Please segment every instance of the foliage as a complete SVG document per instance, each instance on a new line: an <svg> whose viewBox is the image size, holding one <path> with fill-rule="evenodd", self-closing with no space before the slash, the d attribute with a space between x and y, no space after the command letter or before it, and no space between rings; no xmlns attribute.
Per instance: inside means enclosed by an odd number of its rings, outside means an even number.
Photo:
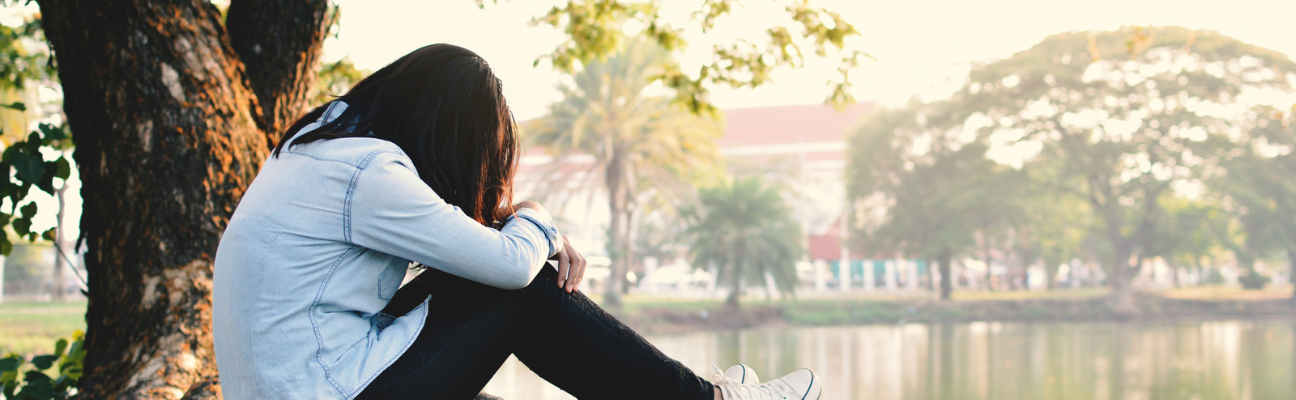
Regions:
<svg viewBox="0 0 1296 400"><path fill-rule="evenodd" d="M1024 195L1017 192L1022 179L1019 172L988 159L986 141L976 132L947 135L945 117L951 114L942 104L922 105L915 103L903 109L877 112L869 116L857 131L851 135L848 175L848 194L855 204L855 241L881 253L901 252L908 256L918 256L941 263L943 275L948 277L948 262L954 256L964 254L976 245L975 235L1001 235L1022 217L1020 203ZM942 297L948 299L948 292L943 290Z"/></svg>
<svg viewBox="0 0 1296 400"><path fill-rule="evenodd" d="M1155 231L1145 245L1145 250L1148 255L1165 259L1173 267L1198 264L1200 259L1213 253L1224 246L1221 240L1226 240L1228 228L1231 221L1228 214L1220 207L1212 202L1191 199L1180 196L1173 196L1162 200L1163 205L1160 215L1156 217Z"/></svg>
<svg viewBox="0 0 1296 400"><path fill-rule="evenodd" d="M541 167L544 178L535 192L550 195L562 204L579 194L593 194L589 191L569 189L589 187L591 183L602 180L613 220L609 227L608 253L614 258L614 276L621 276L629 263L630 239L633 219L642 208L668 209L691 196L692 184L706 171L710 171L719 157L714 142L722 132L719 122L712 118L692 114L670 105L666 98L649 96L647 76L669 58L669 53L647 40L637 40L604 61L593 61L573 77L573 84L560 87L564 100L552 105L548 114L526 131L528 145L542 146L554 161ZM617 285L608 285L609 304L617 304ZM573 163L566 160L592 156L592 163Z"/></svg>
<svg viewBox="0 0 1296 400"><path fill-rule="evenodd" d="M1290 116L1272 108L1264 111L1250 131L1245 143L1241 146L1219 149L1217 156L1226 172L1208 181L1208 185L1217 195L1224 210L1238 222L1229 230L1221 229L1220 239L1224 245L1235 253L1240 262L1248 267L1250 287L1258 289L1264 286L1253 267L1254 260L1276 252L1286 253L1290 267L1296 267L1296 184L1290 179L1296 172L1296 155L1291 153L1296 143L1296 129L1290 125Z"/></svg>
<svg viewBox="0 0 1296 400"><path fill-rule="evenodd" d="M48 240L53 240L56 227L42 232L33 231L32 220L38 209L36 202L27 200L32 187L52 195L55 191L54 179L67 179L72 171L70 161L61 155L54 160L46 160L41 148L58 151L72 148L71 136L65 124L42 123L27 135L17 134L18 139L8 140L0 158L0 176L9 177L0 183L0 199L7 199L10 207L7 212L0 211L0 227L9 226L22 239L35 241L39 236ZM56 84L55 72L48 52L31 51L32 47L46 43L38 15L16 29L0 25L0 77L0 90L22 90L33 84L52 86ZM16 102L1 106L18 112L20 125L25 130L27 125L25 113L29 108L25 103ZM0 235L0 254L8 255L14 246L7 235Z"/></svg>
<svg viewBox="0 0 1296 400"><path fill-rule="evenodd" d="M57 340L53 354L35 356L28 360L19 354L11 354L0 360L0 389L8 400L39 400L68 399L75 395L79 380L82 375L85 355L84 342L84 334L78 330L73 333L71 342L62 338ZM52 377L46 372L57 372L56 376ZM49 370L57 366L54 371Z"/></svg>
<svg viewBox="0 0 1296 400"><path fill-rule="evenodd" d="M1259 290L1264 288L1264 286L1270 282L1270 278L1261 274L1253 268L1251 268L1246 275L1241 275L1238 277L1238 281L1244 289L1251 290Z"/></svg>
<svg viewBox="0 0 1296 400"><path fill-rule="evenodd" d="M744 282L764 284L766 274L772 276L779 292L792 295L798 283L795 265L803 253L801 230L777 188L768 186L756 178L740 178L732 182L701 190L699 206L687 212L689 223L686 233L694 266L700 268L713 265L718 268L718 279L729 283L731 290L725 303L737 307Z"/></svg>
<svg viewBox="0 0 1296 400"><path fill-rule="evenodd" d="M16 27L0 25L0 60L5 60L0 65L0 89L7 90L27 88L29 82L50 79L55 73L48 52L33 51L32 47L41 45L45 43L44 35L39 18L33 18ZM24 106L20 104L5 106L21 110ZM4 2L0 2L0 6L9 6Z"/></svg>
<svg viewBox="0 0 1296 400"><path fill-rule="evenodd" d="M1252 46L1213 32L1170 27L1058 34L1004 60L973 68L967 84L948 99L926 106L946 113L926 125L930 133L984 140L986 158L1028 171L1034 193L1049 192L1085 201L1096 222L1094 232L1106 240L1110 257L1106 259L1115 305L1128 304L1129 282L1147 257L1180 252L1175 240L1162 237L1172 218L1186 218L1181 223L1192 224L1192 214L1173 215L1166 212L1165 203L1177 195L1200 196L1203 183L1224 176L1229 159L1264 140L1275 140L1280 125L1264 100L1292 91L1291 82L1296 80L1296 65L1280 53ZM874 151L854 144L851 152ZM856 191L857 199L870 194Z"/></svg>
<svg viewBox="0 0 1296 400"><path fill-rule="evenodd" d="M322 64L317 76L312 104L323 104L343 94L361 80L369 75L371 71L357 69L347 56L335 62Z"/></svg>
<svg viewBox="0 0 1296 400"><path fill-rule="evenodd" d="M770 27L763 32L768 39L763 45L741 39L728 45L713 46L714 61L699 67L695 76L687 73L676 63L667 63L648 77L650 82L661 82L675 91L674 102L695 111L714 112L714 107L709 103L707 85L721 84L736 87L753 87L766 83L772 70L785 66L797 67L804 63L803 47L810 47L817 56L826 57L830 47L840 52L839 78L830 81L831 93L826 100L840 105L855 101L850 94L849 72L868 54L848 48L847 38L860 35L856 28L836 13L826 9L812 6L808 0L787 0L786 12L790 19L787 24ZM536 65L547 59L560 71L573 72L595 60L605 60L609 55L617 53L628 41L622 28L625 22L635 20L644 27L642 34L667 51L673 52L688 45L683 38L685 30L666 23L660 15L660 4L653 1L587 0L568 0L565 4L554 7L544 15L533 19L532 25L548 25L562 30L568 38L551 53L536 60ZM708 0L692 16L692 20L703 34L715 29L717 23L734 10L737 0ZM800 28L799 34L793 34L789 27Z"/></svg>

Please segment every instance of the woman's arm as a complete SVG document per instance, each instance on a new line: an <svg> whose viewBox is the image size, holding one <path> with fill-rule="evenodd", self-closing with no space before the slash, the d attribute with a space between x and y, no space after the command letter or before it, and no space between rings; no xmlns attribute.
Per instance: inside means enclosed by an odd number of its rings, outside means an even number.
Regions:
<svg viewBox="0 0 1296 400"><path fill-rule="evenodd" d="M521 207L498 231L481 225L458 209L446 203L421 180L398 154L379 154L358 173L352 184L351 196L344 211L345 238L351 243L425 265L461 277L495 287L510 289L525 287L549 258L563 249L561 238L548 212L537 203L530 207Z"/></svg>

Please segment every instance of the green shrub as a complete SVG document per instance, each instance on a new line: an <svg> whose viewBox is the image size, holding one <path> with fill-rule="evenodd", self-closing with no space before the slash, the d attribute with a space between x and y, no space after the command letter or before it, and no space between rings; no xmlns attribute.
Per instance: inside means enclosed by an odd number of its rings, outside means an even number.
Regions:
<svg viewBox="0 0 1296 400"><path fill-rule="evenodd" d="M1226 281L1225 278L1218 268L1210 268L1209 272L1205 278L1202 283L1208 285L1221 285L1227 282Z"/></svg>
<svg viewBox="0 0 1296 400"><path fill-rule="evenodd" d="M1270 281L1269 277L1262 275L1253 269L1247 275L1239 276L1238 280L1245 290L1258 290L1263 289L1266 284Z"/></svg>
<svg viewBox="0 0 1296 400"><path fill-rule="evenodd" d="M61 338L56 342L54 354L34 356L29 360L19 354L12 354L0 359L0 390L8 400L64 400L76 395L78 382L82 374L85 352L84 347L84 333L78 330L73 333L70 345L68 340ZM57 373L56 377L52 378L46 372ZM57 370L49 371L56 366Z"/></svg>

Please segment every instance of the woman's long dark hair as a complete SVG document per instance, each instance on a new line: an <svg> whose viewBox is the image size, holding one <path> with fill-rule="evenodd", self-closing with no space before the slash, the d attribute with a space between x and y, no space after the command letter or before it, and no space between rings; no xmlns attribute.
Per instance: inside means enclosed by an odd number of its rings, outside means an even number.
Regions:
<svg viewBox="0 0 1296 400"><path fill-rule="evenodd" d="M337 99L349 105L341 115L317 129L302 135L291 142L292 146L323 140L348 137L372 137L393 142L411 158L422 180L449 204L460 207L466 214L486 226L507 215L497 215L500 205L512 204L512 184L518 152L514 120L502 93L502 84L482 58L469 50L449 44L434 44L415 50L370 75ZM328 104L319 106L300 118L285 131L274 151L277 158L291 137L306 125L320 119Z"/></svg>

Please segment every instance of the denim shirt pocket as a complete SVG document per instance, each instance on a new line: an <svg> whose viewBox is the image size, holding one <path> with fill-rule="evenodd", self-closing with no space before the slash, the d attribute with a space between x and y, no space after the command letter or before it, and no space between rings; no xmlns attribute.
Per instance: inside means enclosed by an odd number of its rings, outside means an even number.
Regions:
<svg viewBox="0 0 1296 400"><path fill-rule="evenodd" d="M379 276L377 281L379 297L383 300L390 300L399 288L401 283L404 279L410 262L397 257L393 257L384 270Z"/></svg>

